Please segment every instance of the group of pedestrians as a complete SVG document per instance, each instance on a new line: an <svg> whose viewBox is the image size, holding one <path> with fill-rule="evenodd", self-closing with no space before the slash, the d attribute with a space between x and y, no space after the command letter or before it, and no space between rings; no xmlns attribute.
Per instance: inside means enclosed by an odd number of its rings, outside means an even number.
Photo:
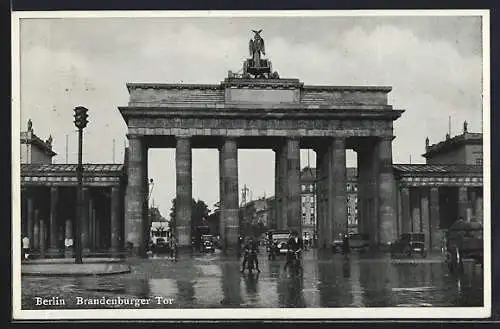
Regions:
<svg viewBox="0 0 500 329"><path fill-rule="evenodd" d="M241 268L241 272L244 272L250 262L252 262L258 272L260 273L258 258L259 249L258 248L259 244L257 239L251 235L244 243L243 248L243 260ZM298 259L301 260L301 253L304 247L303 240L299 236L298 231L293 231L290 235L288 242L288 246L286 262L284 266L284 270L292 266L295 255L297 255Z"/></svg>

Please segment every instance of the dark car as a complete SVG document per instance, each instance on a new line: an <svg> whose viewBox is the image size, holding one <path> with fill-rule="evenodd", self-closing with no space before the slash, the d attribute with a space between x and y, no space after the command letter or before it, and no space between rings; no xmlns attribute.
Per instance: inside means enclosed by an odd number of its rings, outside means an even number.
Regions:
<svg viewBox="0 0 500 329"><path fill-rule="evenodd" d="M408 256L419 255L422 257L427 257L427 251L425 248L425 233L411 233L406 233L402 234L398 240L391 245L391 255L394 256L403 255Z"/></svg>
<svg viewBox="0 0 500 329"><path fill-rule="evenodd" d="M348 237L349 243L349 250L354 251L365 252L369 250L370 246L369 234L357 233L349 233ZM332 250L334 253L342 251L343 245L343 235L339 234L337 238L333 241L332 246Z"/></svg>
<svg viewBox="0 0 500 329"><path fill-rule="evenodd" d="M370 242L369 235L367 234L358 233L354 233L349 235L349 245L350 249L354 251L365 252L370 248Z"/></svg>
<svg viewBox="0 0 500 329"><path fill-rule="evenodd" d="M444 247L445 259L449 267L450 271L461 270L463 266L463 261L469 259L481 264L483 264L483 227L481 223L477 222L470 222L459 220L452 225L448 230L445 236L445 245Z"/></svg>
<svg viewBox="0 0 500 329"><path fill-rule="evenodd" d="M334 239L332 243L332 252L334 253L343 251L342 250L344 236L344 234L340 233L334 238Z"/></svg>
<svg viewBox="0 0 500 329"><path fill-rule="evenodd" d="M170 248L170 247L165 238L161 237L160 238L156 238L152 241L150 242L151 244L151 251L154 253L160 253L169 252Z"/></svg>
<svg viewBox="0 0 500 329"><path fill-rule="evenodd" d="M274 231L268 233L268 245L267 249L270 254L271 255L275 255L286 254L288 251L288 241L290 236L290 232L288 231Z"/></svg>
<svg viewBox="0 0 500 329"><path fill-rule="evenodd" d="M202 235L201 237L201 241L202 251L205 252L215 252L215 249L214 236L210 235Z"/></svg>

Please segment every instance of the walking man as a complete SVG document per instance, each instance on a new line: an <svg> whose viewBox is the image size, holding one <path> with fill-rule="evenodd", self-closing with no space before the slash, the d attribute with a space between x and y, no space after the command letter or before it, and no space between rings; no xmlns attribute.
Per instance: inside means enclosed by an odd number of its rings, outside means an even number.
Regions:
<svg viewBox="0 0 500 329"><path fill-rule="evenodd" d="M29 238L26 236L24 236L22 240L23 257L25 261L26 260L29 258Z"/></svg>

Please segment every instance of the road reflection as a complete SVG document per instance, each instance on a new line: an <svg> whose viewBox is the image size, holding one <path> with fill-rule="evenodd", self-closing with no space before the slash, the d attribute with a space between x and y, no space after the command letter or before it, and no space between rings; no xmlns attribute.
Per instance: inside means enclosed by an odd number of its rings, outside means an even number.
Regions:
<svg viewBox="0 0 500 329"><path fill-rule="evenodd" d="M347 261L340 255L323 254L311 250L304 255L302 276L283 270L284 259L270 260L261 256L259 261L262 273L239 273L240 265L237 259L220 256L200 257L180 261L176 263L161 258L131 261L132 273L108 277L60 278L22 277L22 305L24 309L42 309L34 304L35 297L47 297L58 296L67 300L66 308L82 308L74 303L75 295L87 298L115 297L132 298L153 298L157 296L173 299L173 304L168 307L191 308L288 307L365 307L400 306L481 306L483 302L483 273L481 267L467 264L461 275L450 275L445 265L437 260L407 260L395 261L383 256L372 259L366 256L352 254ZM151 305L147 307L167 307L163 305Z"/></svg>

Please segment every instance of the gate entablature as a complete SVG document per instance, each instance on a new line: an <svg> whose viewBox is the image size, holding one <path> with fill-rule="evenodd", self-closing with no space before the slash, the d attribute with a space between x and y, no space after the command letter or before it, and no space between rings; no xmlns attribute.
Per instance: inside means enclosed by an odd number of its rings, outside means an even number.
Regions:
<svg viewBox="0 0 500 329"><path fill-rule="evenodd" d="M257 79L227 78L218 85L210 84L175 84L153 83L126 83L130 96L128 106L133 107L187 107L196 108L215 107L220 109L258 105L263 107L276 105L298 107L306 109L325 108L335 109L339 106L362 106L367 109L376 110L391 108L387 100L387 96L392 87L381 86L323 86L305 85L297 79Z"/></svg>

